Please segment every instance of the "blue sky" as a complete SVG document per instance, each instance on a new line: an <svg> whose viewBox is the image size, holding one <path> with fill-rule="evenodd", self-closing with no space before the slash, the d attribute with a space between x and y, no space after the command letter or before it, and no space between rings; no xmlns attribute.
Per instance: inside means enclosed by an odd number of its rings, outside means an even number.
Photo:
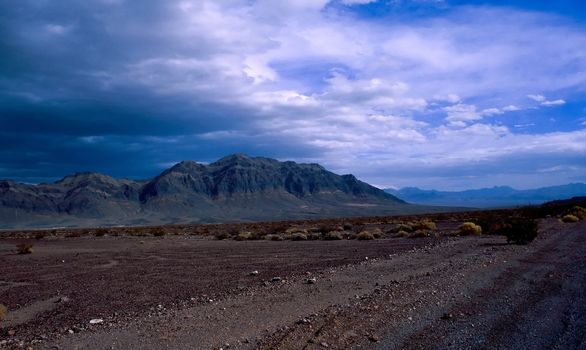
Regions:
<svg viewBox="0 0 586 350"><path fill-rule="evenodd" d="M75 171L100 171L117 177L148 178L184 158L209 163L227 154L240 152L302 162L317 162L338 173L352 173L363 180L381 187L415 186L440 189L460 189L504 185L525 188L586 181L586 3L581 1L347 0L306 0L284 1L262 0L191 1L67 0L5 0L0 6L0 177L29 182L52 181Z"/></svg>

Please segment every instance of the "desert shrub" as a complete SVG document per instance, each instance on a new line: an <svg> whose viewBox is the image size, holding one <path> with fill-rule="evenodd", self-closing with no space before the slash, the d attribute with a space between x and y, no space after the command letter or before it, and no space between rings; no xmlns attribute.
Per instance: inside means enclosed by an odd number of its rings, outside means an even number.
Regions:
<svg viewBox="0 0 586 350"><path fill-rule="evenodd" d="M265 239L273 241L282 241L283 239L284 238L280 235L276 234L269 234L265 236Z"/></svg>
<svg viewBox="0 0 586 350"><path fill-rule="evenodd" d="M276 223L271 226L268 231L268 234L277 235L286 232L289 226L287 224L283 223Z"/></svg>
<svg viewBox="0 0 586 350"><path fill-rule="evenodd" d="M570 215L574 216L580 220L586 220L586 209L582 207L578 206L575 206L565 212L564 214L566 215Z"/></svg>
<svg viewBox="0 0 586 350"><path fill-rule="evenodd" d="M429 231L420 229L414 232L409 235L410 238L421 238L430 237L431 235L431 233Z"/></svg>
<svg viewBox="0 0 586 350"><path fill-rule="evenodd" d="M39 232L35 234L35 238L36 240L40 240L46 237L47 234L44 232Z"/></svg>
<svg viewBox="0 0 586 350"><path fill-rule="evenodd" d="M311 233L307 236L309 240L320 240L321 238L321 234L317 233Z"/></svg>
<svg viewBox="0 0 586 350"><path fill-rule="evenodd" d="M413 223L407 222L409 223L403 223L398 225L395 229L396 233L397 232L403 231L409 233L414 231L414 227Z"/></svg>
<svg viewBox="0 0 586 350"><path fill-rule="evenodd" d="M224 240L229 238L230 236L227 232L223 231L221 231L214 234L215 238L219 240Z"/></svg>
<svg viewBox="0 0 586 350"><path fill-rule="evenodd" d="M251 232L247 232L247 231L245 232L241 232L234 238L238 241L242 241L251 239L252 235Z"/></svg>
<svg viewBox="0 0 586 350"><path fill-rule="evenodd" d="M153 236L157 237L161 237L166 235L165 229L164 231L163 228L159 227L154 229L151 232Z"/></svg>
<svg viewBox="0 0 586 350"><path fill-rule="evenodd" d="M332 224L322 224L319 228L319 232L326 233L328 233L334 231L342 231L345 229L341 226L340 226Z"/></svg>
<svg viewBox="0 0 586 350"><path fill-rule="evenodd" d="M105 236L108 232L108 230L104 228L99 228L95 230L94 235L97 237L101 237Z"/></svg>
<svg viewBox="0 0 586 350"><path fill-rule="evenodd" d="M307 230L299 227L289 227L285 232L286 234L291 235L297 233L307 234L308 233Z"/></svg>
<svg viewBox="0 0 586 350"><path fill-rule="evenodd" d="M361 232L355 237L359 240L371 240L376 239L371 231L363 231Z"/></svg>
<svg viewBox="0 0 586 350"><path fill-rule="evenodd" d="M438 229L437 228L436 224L433 221L429 220L422 220L418 222L412 227L416 230L426 230L430 231Z"/></svg>
<svg viewBox="0 0 586 350"><path fill-rule="evenodd" d="M383 233L383 231L379 228L375 228L371 230L370 231L374 237L375 238L377 239L382 237Z"/></svg>
<svg viewBox="0 0 586 350"><path fill-rule="evenodd" d="M6 319L8 311L6 306L4 304L0 304L0 321L2 321Z"/></svg>
<svg viewBox="0 0 586 350"><path fill-rule="evenodd" d="M505 234L509 243L520 244L527 244L532 241L537 237L538 233L538 226L537 222L533 219L527 218L514 218L509 221L505 229Z"/></svg>
<svg viewBox="0 0 586 350"><path fill-rule="evenodd" d="M580 221L580 218L574 215L568 214L566 215L564 215L561 219L562 222L567 223L574 223Z"/></svg>
<svg viewBox="0 0 586 350"><path fill-rule="evenodd" d="M20 254L31 254L33 251L33 244L31 243L21 243L16 245L17 253Z"/></svg>
<svg viewBox="0 0 586 350"><path fill-rule="evenodd" d="M290 239L294 241L296 241L307 240L308 238L306 234L299 232L293 233L295 234L290 235Z"/></svg>
<svg viewBox="0 0 586 350"><path fill-rule="evenodd" d="M461 235L481 235L482 233L482 227L472 222L465 222L458 227L458 234Z"/></svg>
<svg viewBox="0 0 586 350"><path fill-rule="evenodd" d="M399 237L407 237L409 236L409 232L402 230L400 230L397 234L396 236Z"/></svg>
<svg viewBox="0 0 586 350"><path fill-rule="evenodd" d="M330 231L323 235L323 238L326 240L342 240L343 238L343 236L342 231Z"/></svg>

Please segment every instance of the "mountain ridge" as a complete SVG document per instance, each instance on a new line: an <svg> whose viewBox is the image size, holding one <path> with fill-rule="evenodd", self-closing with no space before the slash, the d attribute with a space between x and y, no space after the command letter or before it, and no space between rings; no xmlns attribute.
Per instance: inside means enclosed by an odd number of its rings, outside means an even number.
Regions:
<svg viewBox="0 0 586 350"><path fill-rule="evenodd" d="M144 180L119 179L97 172L80 172L66 176L54 182L35 185L19 183L11 180L0 180L0 228L99 225L134 225L188 223L316 218L335 216L384 215L424 211L424 208L411 205L396 197L357 179L354 175L338 175L314 163L283 162L266 157L253 157L243 154L232 154L209 164L203 164L192 161L181 161L152 178Z"/></svg>
<svg viewBox="0 0 586 350"><path fill-rule="evenodd" d="M490 188L484 188L459 191L448 191L426 190L415 187L406 187L399 189L385 189L385 192L392 194L409 202L426 205L452 205L476 207L480 208L501 207L509 207L536 204L541 204L549 201L586 195L586 184L582 183L569 183L571 184L542 187L533 189L518 190L508 186L497 186Z"/></svg>

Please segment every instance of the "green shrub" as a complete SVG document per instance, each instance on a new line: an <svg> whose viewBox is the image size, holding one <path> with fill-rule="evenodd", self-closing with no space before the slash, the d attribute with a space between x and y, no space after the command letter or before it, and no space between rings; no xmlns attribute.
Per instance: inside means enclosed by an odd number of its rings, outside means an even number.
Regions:
<svg viewBox="0 0 586 350"><path fill-rule="evenodd" d="M580 220L580 218L574 215L568 214L566 215L564 215L561 219L562 222L567 223L572 223L579 222Z"/></svg>
<svg viewBox="0 0 586 350"><path fill-rule="evenodd" d="M229 238L230 236L227 232L223 231L219 232L218 232L214 235L216 239L220 240L224 240Z"/></svg>
<svg viewBox="0 0 586 350"><path fill-rule="evenodd" d="M31 254L33 251L33 244L31 243L21 243L16 245L17 253L20 254Z"/></svg>
<svg viewBox="0 0 586 350"><path fill-rule="evenodd" d="M161 237L166 235L166 233L163 229L159 227L160 228L156 228L151 232L153 236L157 237Z"/></svg>
<svg viewBox="0 0 586 350"><path fill-rule="evenodd" d="M8 311L6 306L4 304L0 304L0 321L2 321L6 319Z"/></svg>
<svg viewBox="0 0 586 350"><path fill-rule="evenodd" d="M458 227L458 234L461 235L477 235L477 236L482 234L482 227L472 222L465 222Z"/></svg>
<svg viewBox="0 0 586 350"><path fill-rule="evenodd" d="M104 228L99 228L95 230L94 235L97 237L101 237L105 236L108 232L108 230Z"/></svg>
<svg viewBox="0 0 586 350"><path fill-rule="evenodd" d="M527 244L532 241L537 237L538 233L538 227L537 223L534 219L524 218L516 218L510 220L504 229L507 240L509 243L520 244Z"/></svg>

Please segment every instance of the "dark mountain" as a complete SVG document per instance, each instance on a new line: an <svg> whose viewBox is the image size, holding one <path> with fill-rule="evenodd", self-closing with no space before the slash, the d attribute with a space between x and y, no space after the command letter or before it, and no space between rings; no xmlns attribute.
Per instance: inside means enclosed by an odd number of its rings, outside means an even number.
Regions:
<svg viewBox="0 0 586 350"><path fill-rule="evenodd" d="M78 173L49 184L29 185L8 180L0 181L0 227L35 227L156 224L175 223L196 223L313 218L336 216L379 215L420 212L434 209L408 204L392 195L358 180L352 175L337 175L316 164L299 164L291 161L283 162L267 158L235 154L208 165L201 164L191 161L182 161L151 180L139 181L116 179L99 173Z"/></svg>
<svg viewBox="0 0 586 350"><path fill-rule="evenodd" d="M424 190L413 187L407 187L399 190L387 189L385 191L409 202L426 205L464 206L481 208L502 207L511 207L532 204L540 204L549 201L586 195L586 184L579 183L525 190L517 190L507 186L462 191L456 192L429 190Z"/></svg>

